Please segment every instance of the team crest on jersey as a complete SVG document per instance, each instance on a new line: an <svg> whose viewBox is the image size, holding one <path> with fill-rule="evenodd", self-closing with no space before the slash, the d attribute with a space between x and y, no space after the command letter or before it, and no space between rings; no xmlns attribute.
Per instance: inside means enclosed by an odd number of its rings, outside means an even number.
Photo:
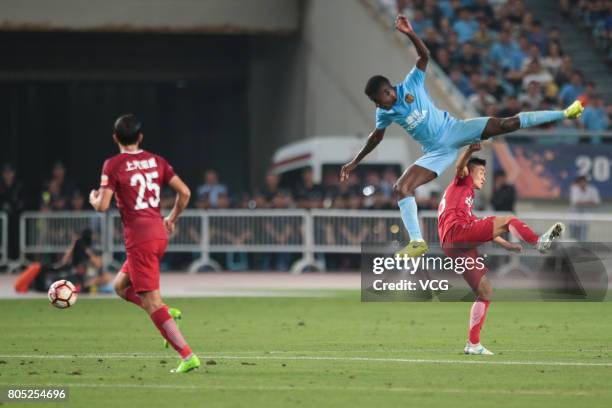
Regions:
<svg viewBox="0 0 612 408"><path fill-rule="evenodd" d="M408 103L412 103L414 100L414 95L413 97L410 93L406 94L405 98L405 102Z"/></svg>

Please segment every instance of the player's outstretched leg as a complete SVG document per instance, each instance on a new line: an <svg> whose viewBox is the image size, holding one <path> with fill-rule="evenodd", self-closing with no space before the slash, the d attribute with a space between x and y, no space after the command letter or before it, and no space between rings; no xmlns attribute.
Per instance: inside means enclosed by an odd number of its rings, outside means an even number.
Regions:
<svg viewBox="0 0 612 408"><path fill-rule="evenodd" d="M162 335L179 354L182 360L178 367L171 372L182 373L190 371L199 367L200 363L198 357L194 354L181 333L167 306L162 301L160 294L158 290L154 290L140 293L144 308L149 314L151 319Z"/></svg>
<svg viewBox="0 0 612 408"><path fill-rule="evenodd" d="M493 117L489 119L482 134L482 139L485 140L493 136L499 135L515 131L519 129L527 128L541 125L546 123L568 119L574 119L580 117L584 109L580 101L576 100L564 110L522 112L515 116L506 118L495 118Z"/></svg>
<svg viewBox="0 0 612 408"><path fill-rule="evenodd" d="M478 296L472 306L470 313L470 317L468 335L468 340L465 345L464 352L465 354L476 355L494 355L480 343L480 335L490 303L490 299L492 292L492 287L490 282L486 276L482 276L477 289Z"/></svg>
<svg viewBox="0 0 612 408"><path fill-rule="evenodd" d="M398 204L402 220L409 235L410 241L408 245L397 253L400 255L407 255L410 257L417 257L423 255L428 251L428 247L422 236L419 221L415 196L415 189L420 186L434 179L437 175L433 171L417 165L413 165L406 170L393 187L395 193L398 200Z"/></svg>
<svg viewBox="0 0 612 408"><path fill-rule="evenodd" d="M539 236L525 223L519 219L513 216L504 216L502 217L495 217L494 222L494 237L500 236L504 233L509 232L514 236L524 242L533 245L542 253L546 252L550 247L553 241L560 237L564 233L565 227L563 223L558 222L552 225L546 232Z"/></svg>

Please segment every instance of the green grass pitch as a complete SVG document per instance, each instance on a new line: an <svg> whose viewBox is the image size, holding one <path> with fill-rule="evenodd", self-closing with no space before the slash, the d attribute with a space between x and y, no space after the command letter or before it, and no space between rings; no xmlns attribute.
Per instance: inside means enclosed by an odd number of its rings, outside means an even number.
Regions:
<svg viewBox="0 0 612 408"><path fill-rule="evenodd" d="M168 373L177 363L176 354L162 347L162 339L142 310L117 299L80 299L73 309L55 311L46 300L1 300L2 324L0 335L0 387L34 385L68 385L71 401L43 406L128 407L182 406L193 407L379 406L522 407L612 407L612 303L560 303L492 302L483 333L483 343L497 354L491 357L462 355L470 303L361 303L356 291L325 297L167 299L168 304L181 308L184 314L182 327L186 338L204 362L200 370L182 376ZM4 402L7 407L20 405Z"/></svg>

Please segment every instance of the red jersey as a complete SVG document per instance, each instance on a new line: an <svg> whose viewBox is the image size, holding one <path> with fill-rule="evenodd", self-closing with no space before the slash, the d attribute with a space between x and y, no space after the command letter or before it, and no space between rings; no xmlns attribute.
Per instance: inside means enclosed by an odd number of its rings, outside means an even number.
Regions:
<svg viewBox="0 0 612 408"><path fill-rule="evenodd" d="M143 150L135 152L127 152L121 153L105 161L102 172L100 187L110 189L114 192L117 205L120 212L124 229L124 236L126 249L144 242L161 239L167 239L167 234L160 211L160 198L161 188L170 181L175 174L172 168L163 157Z"/></svg>
<svg viewBox="0 0 612 408"><path fill-rule="evenodd" d="M474 201L474 196L473 179L469 174L462 178L456 176L446 189L438 207L438 231L441 242L445 242L446 236L451 227L457 224L465 225L479 219L472 214L472 208Z"/></svg>

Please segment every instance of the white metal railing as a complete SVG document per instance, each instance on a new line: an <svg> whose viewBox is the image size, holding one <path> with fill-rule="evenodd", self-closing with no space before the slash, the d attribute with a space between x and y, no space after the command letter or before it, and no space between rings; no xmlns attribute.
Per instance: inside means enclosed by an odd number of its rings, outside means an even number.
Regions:
<svg viewBox="0 0 612 408"><path fill-rule="evenodd" d="M362 243L381 244L397 241L406 242L408 238L397 211L299 209L291 210L270 210L186 210L179 219L176 231L169 239L167 253L189 252L198 256L189 269L194 272L205 266L219 270L219 265L210 258L210 253L297 253L303 255L292 267L292 271L300 272L309 267L323 270L324 266L314 255L324 253L359 254ZM80 212L27 212L22 214L20 222L20 247L23 255L62 253L85 228L92 229L94 246L103 252L106 266L113 261L113 254L124 251L121 221L118 213L99 214L92 211ZM538 232L544 232L554 221L563 221L569 227L565 239L586 242L612 243L612 215L601 214L549 213L528 212L517 215ZM435 211L420 211L423 234L433 251L439 251L437 228L437 215ZM6 247L6 217L0 216L2 234L0 246ZM482 217L493 213L481 213Z"/></svg>
<svg viewBox="0 0 612 408"><path fill-rule="evenodd" d="M6 265L8 261L8 215L4 212L0 212L0 265Z"/></svg>

